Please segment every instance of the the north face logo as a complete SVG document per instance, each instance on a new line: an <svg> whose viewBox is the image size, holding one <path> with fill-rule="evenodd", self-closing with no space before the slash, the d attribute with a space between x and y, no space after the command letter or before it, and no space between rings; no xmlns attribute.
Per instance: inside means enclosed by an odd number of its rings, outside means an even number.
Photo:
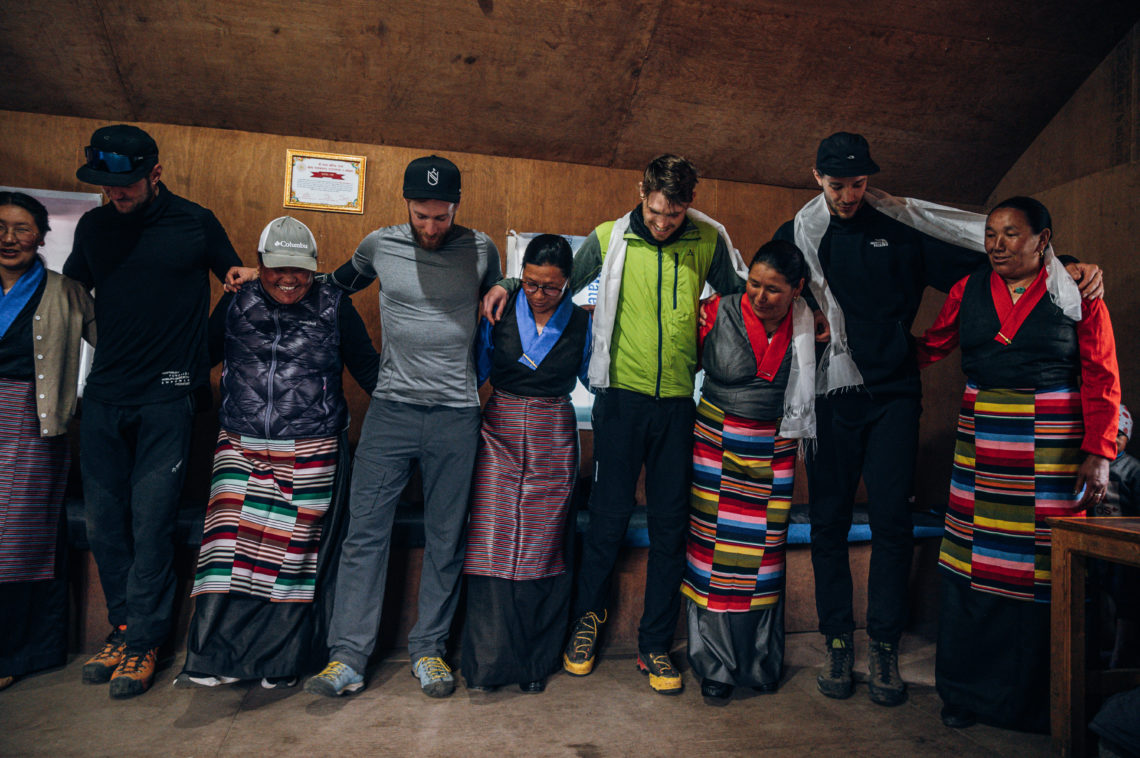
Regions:
<svg viewBox="0 0 1140 758"><path fill-rule="evenodd" d="M428 170L427 175L427 181L429 185L434 186L438 185L439 177L439 173L437 169L433 168Z"/></svg>

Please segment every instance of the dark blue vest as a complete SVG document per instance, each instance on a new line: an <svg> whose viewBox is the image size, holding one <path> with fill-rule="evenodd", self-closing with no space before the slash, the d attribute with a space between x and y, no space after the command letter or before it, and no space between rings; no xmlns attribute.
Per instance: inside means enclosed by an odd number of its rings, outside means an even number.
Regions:
<svg viewBox="0 0 1140 758"><path fill-rule="evenodd" d="M292 439L334 436L346 427L348 415L343 393L338 312L342 292L332 285L316 282L301 301L288 307L277 303L255 282L243 288L234 298L226 314L223 370L219 419L222 428L230 432L269 439Z"/></svg>

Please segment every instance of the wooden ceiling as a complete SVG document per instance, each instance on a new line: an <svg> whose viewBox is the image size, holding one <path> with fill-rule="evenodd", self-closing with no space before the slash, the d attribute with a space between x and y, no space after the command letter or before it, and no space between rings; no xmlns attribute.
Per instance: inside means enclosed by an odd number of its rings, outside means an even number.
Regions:
<svg viewBox="0 0 1140 758"><path fill-rule="evenodd" d="M689 155L707 177L785 186L808 187L818 139L842 128L870 138L874 156L884 170L877 183L893 192L963 203L980 204L1049 120L1140 17L1140 3L1130 0L634 0L619 3L584 0L415 0L318 2L261 0L40 0L17 7L9 2L0 22L0 108L111 120L148 121L638 169L660 151Z"/></svg>

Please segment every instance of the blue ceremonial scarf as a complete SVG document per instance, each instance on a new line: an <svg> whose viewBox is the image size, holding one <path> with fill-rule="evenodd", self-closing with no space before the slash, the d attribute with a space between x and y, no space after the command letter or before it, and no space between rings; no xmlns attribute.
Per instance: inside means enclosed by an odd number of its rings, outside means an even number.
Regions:
<svg viewBox="0 0 1140 758"><path fill-rule="evenodd" d="M27 304L45 277L45 270L41 260L37 257L34 261L32 267L22 275L7 293L0 294L0 337L3 337L16 318Z"/></svg>
<svg viewBox="0 0 1140 758"><path fill-rule="evenodd" d="M520 290L517 295L516 316L518 330L523 350L518 361L532 370L537 368L553 348L568 324L573 311L573 299L565 295L554 313L547 322L542 332L538 333L533 314L524 293Z"/></svg>

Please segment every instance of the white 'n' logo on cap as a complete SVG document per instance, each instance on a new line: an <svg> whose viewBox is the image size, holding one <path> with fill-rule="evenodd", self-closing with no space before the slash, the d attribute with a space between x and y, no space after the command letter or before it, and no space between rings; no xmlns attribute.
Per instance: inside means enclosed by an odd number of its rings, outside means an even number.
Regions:
<svg viewBox="0 0 1140 758"><path fill-rule="evenodd" d="M848 155L847 158L849 160L854 160L856 156L852 155Z"/></svg>
<svg viewBox="0 0 1140 758"><path fill-rule="evenodd" d="M438 185L439 177L439 173L436 168L428 169L427 176L427 181L429 185L434 186Z"/></svg>

